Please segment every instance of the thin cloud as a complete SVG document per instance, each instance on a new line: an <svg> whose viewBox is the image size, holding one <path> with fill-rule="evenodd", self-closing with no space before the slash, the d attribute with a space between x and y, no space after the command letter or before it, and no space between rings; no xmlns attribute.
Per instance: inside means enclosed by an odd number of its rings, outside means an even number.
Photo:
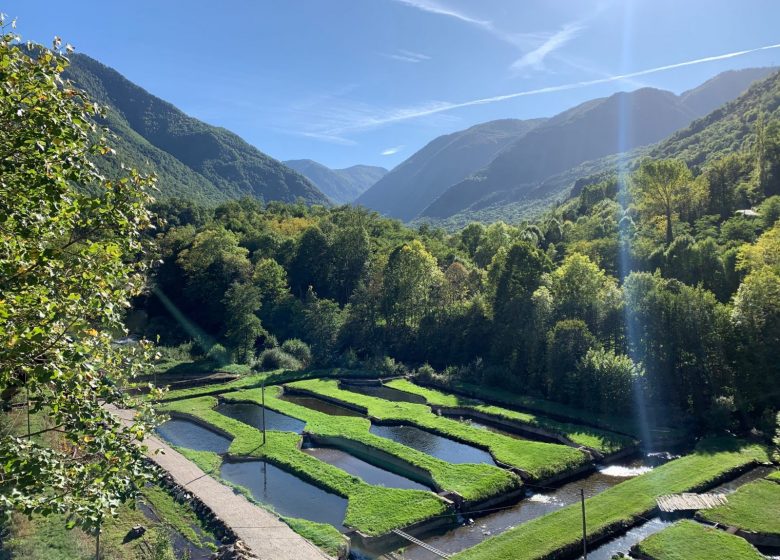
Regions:
<svg viewBox="0 0 780 560"><path fill-rule="evenodd" d="M517 71L525 69L529 67L539 70L543 68L544 59L552 53L561 48L574 38L584 29L584 25L579 22L572 22L565 25L557 31L544 37L542 42L534 49L526 53L512 64L512 70Z"/></svg>
<svg viewBox="0 0 780 560"><path fill-rule="evenodd" d="M402 150L405 146L403 145L393 147L383 150L380 154L380 155L385 156L390 156L395 154Z"/></svg>
<svg viewBox="0 0 780 560"><path fill-rule="evenodd" d="M490 21L476 19L462 12L434 0L394 0L400 3L429 13L446 16L457 19L463 22L486 28L493 27Z"/></svg>
<svg viewBox="0 0 780 560"><path fill-rule="evenodd" d="M680 68L739 57L757 52L780 48L780 43L755 48L700 58L672 64L655 67L618 75L610 75L606 77L517 92L455 103L451 102L431 102L418 107L400 108L382 111L380 115L364 115L350 122L323 132L329 135L340 136L345 133L374 128L395 123L429 116L462 108L490 104L530 96L584 88L597 85L627 80L638 77Z"/></svg>
<svg viewBox="0 0 780 560"><path fill-rule="evenodd" d="M406 50L400 49L393 53L379 53L383 56L387 58L399 61L411 63L417 63L430 60L430 56L424 54Z"/></svg>

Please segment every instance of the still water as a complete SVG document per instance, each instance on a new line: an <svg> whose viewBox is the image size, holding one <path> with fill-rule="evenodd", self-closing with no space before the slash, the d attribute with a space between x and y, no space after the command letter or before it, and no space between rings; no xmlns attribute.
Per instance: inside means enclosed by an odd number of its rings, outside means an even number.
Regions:
<svg viewBox="0 0 780 560"><path fill-rule="evenodd" d="M345 416L364 417L365 415L360 412L319 399L315 397L305 396L283 393L279 398L285 401L327 414L335 416Z"/></svg>
<svg viewBox="0 0 780 560"><path fill-rule="evenodd" d="M359 385L341 384L339 388L357 393L396 402L406 402L418 404L426 404L426 399L422 396L384 386L373 386Z"/></svg>
<svg viewBox="0 0 780 560"><path fill-rule="evenodd" d="M199 451L210 451L221 454L226 453L231 443L230 439L214 431L208 429L192 421L178 418L173 418L156 427L157 433L170 444L177 446Z"/></svg>
<svg viewBox="0 0 780 560"><path fill-rule="evenodd" d="M446 438L409 425L389 426L372 425L370 431L375 435L389 439L451 463L482 463L495 465L493 458L489 453L481 449Z"/></svg>
<svg viewBox="0 0 780 560"><path fill-rule="evenodd" d="M215 410L224 415L259 429L263 428L263 414L262 407L256 404L244 403L236 403L226 402L217 406ZM301 434L306 424L302 421L266 408L265 413L265 426L267 430L287 431Z"/></svg>

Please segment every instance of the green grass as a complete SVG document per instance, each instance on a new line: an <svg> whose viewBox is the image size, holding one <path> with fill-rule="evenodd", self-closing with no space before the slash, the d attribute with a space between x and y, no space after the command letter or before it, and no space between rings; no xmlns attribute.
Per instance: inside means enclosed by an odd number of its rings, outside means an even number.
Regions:
<svg viewBox="0 0 780 560"><path fill-rule="evenodd" d="M213 408L218 402L215 398L209 396L169 403L162 407L162 411L191 415L227 432L234 436L228 452L231 456L261 458L291 473L328 491L348 499L345 524L369 535L378 535L444 513L446 508L445 503L432 492L382 487L367 484L359 478L299 450L300 435L290 432L267 431L267 444L263 446L261 432L250 426L216 412Z"/></svg>
<svg viewBox="0 0 780 560"><path fill-rule="evenodd" d="M780 470L776 470L767 476L766 478L773 481L780 482Z"/></svg>
<svg viewBox="0 0 780 560"><path fill-rule="evenodd" d="M370 433L371 422L364 418L341 416L332 416L279 399L280 387L269 387L266 391L266 407L306 422L306 431L321 436L337 437L388 453L397 457L408 463L429 473L438 490L456 492L469 501L482 500L517 488L521 485L518 477L502 469L486 464L451 464L391 440ZM259 404L261 400L261 391L256 389L221 395L226 400Z"/></svg>
<svg viewBox="0 0 780 560"><path fill-rule="evenodd" d="M769 480L757 480L741 487L735 492L728 496L728 503L712 509L698 511L697 516L710 522L754 532L775 535L780 535L780 484Z"/></svg>
<svg viewBox="0 0 780 560"><path fill-rule="evenodd" d="M283 517L282 520L288 525L297 533L316 545L332 556L338 556L340 552L344 549L346 541L344 536L334 527L328 524L315 522L303 519Z"/></svg>
<svg viewBox="0 0 780 560"><path fill-rule="evenodd" d="M588 534L590 538L608 534L620 528L625 529L650 516L656 509L656 499L659 495L711 488L722 476L761 462L768 462L769 458L766 449L757 445L748 445L732 439L720 438L702 442L692 454L665 464L648 473L623 482L587 500L586 505ZM556 553L563 550L575 551L581 541L582 527L580 504L573 504L508 530L456 555L456 560L535 560L552 557Z"/></svg>
<svg viewBox="0 0 780 560"><path fill-rule="evenodd" d="M575 469L588 463L588 457L579 450L564 445L517 439L471 426L468 424L434 414L427 405L402 402L395 402L340 389L336 381L316 379L289 383L289 387L316 395L324 396L365 409L370 417L380 421L394 421L407 423L465 443L469 443L488 450L495 459L503 464L518 468L527 473L532 479L539 480Z"/></svg>
<svg viewBox="0 0 780 560"><path fill-rule="evenodd" d="M491 387L456 381L451 381L441 388L477 398L548 415L595 426L612 431L639 437L641 432L634 419L592 412L543 399L514 393L503 388ZM657 441L660 437L677 438L684 437L685 432L681 430L666 429L661 433L654 434Z"/></svg>
<svg viewBox="0 0 780 560"><path fill-rule="evenodd" d="M384 384L389 387L421 396L425 398L428 404L445 407L454 407L471 409L498 418L541 429L552 434L562 436L574 443L597 451L606 455L617 452L625 448L633 446L637 443L630 437L599 429L571 423L559 422L546 417L530 413L520 412L491 405L482 404L472 399L420 386L404 379L395 379Z"/></svg>
<svg viewBox="0 0 780 560"><path fill-rule="evenodd" d="M216 550L214 543L217 539L201 521L191 508L178 502L164 489L156 485L151 485L143 488L143 496L164 523L183 535L186 539L202 549L206 547ZM194 527L199 528L197 532Z"/></svg>
<svg viewBox="0 0 780 560"><path fill-rule="evenodd" d="M711 560L715 558L726 558L730 560L763 560L764 556L759 553L755 548L742 538L711 527L706 527L694 521L683 520L647 538L638 544L633 550L654 560Z"/></svg>

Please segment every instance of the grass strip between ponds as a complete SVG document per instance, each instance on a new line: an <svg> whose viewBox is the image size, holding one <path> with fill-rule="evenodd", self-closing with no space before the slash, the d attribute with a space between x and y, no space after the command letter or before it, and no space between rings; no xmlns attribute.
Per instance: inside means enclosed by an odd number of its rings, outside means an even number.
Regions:
<svg viewBox="0 0 780 560"><path fill-rule="evenodd" d="M617 432L631 435L635 437L640 437L641 431L635 420L631 418L596 413L548 400L514 393L504 388L485 386L459 381L452 381L445 383L434 383L439 388L483 400L490 401L531 411L586 424ZM665 428L662 433L654 433L654 439L659 442L662 437L675 440L686 436L685 430Z"/></svg>
<svg viewBox="0 0 780 560"><path fill-rule="evenodd" d="M776 470L770 474L766 477L769 480L775 481L776 482L780 482L780 470Z"/></svg>
<svg viewBox="0 0 780 560"><path fill-rule="evenodd" d="M589 459L583 452L569 446L526 440L521 440L468 425L468 424L434 414L427 405L390 401L340 389L336 380L311 380L294 382L287 385L293 389L331 398L364 409L370 417L380 421L389 421L409 424L483 449L487 448L498 462L523 470L534 480L540 480L573 470L586 464Z"/></svg>
<svg viewBox="0 0 780 560"><path fill-rule="evenodd" d="M763 560L764 556L744 539L712 527L708 527L689 520L683 520L645 539L632 549L632 554L647 560L710 560L714 558L726 558L730 560Z"/></svg>
<svg viewBox="0 0 780 560"><path fill-rule="evenodd" d="M541 429L553 434L560 435L574 443L597 451L605 455L615 453L625 448L634 446L636 442L630 437L599 429L571 423L561 422L535 414L510 410L501 407L479 403L469 398L447 393L434 389L423 387L404 379L395 379L384 384L388 387L421 396L431 405L444 407L469 409L498 418Z"/></svg>
<svg viewBox="0 0 780 560"><path fill-rule="evenodd" d="M694 453L667 463L645 474L623 482L597 495L586 500L587 531L590 540L596 540L613 532L633 526L656 511L656 498L662 494L696 491L712 487L725 475L744 469L754 464L768 462L769 458L765 448L726 438L718 438L701 442ZM539 560L553 558L565 551L575 553L581 545L582 525L580 504L576 503L508 530L454 556L458 560Z"/></svg>
<svg viewBox="0 0 780 560"><path fill-rule="evenodd" d="M438 489L457 493L469 501L483 500L518 488L520 484L518 477L502 469L486 464L451 464L391 440L370 433L371 422L365 418L342 416L332 416L277 398L281 391L279 386L266 387L266 396L265 403L268 408L306 422L306 431L317 436L342 438L392 455L411 465L429 473ZM227 401L261 404L261 390L253 389L221 395Z"/></svg>
<svg viewBox="0 0 780 560"><path fill-rule="evenodd" d="M161 412L173 412L197 418L233 436L228 454L235 457L261 458L323 489L348 499L345 525L352 527L368 535L378 535L445 513L446 505L438 496L428 491L389 488L370 485L340 469L302 452L299 448L301 436L291 432L267 431L267 444L262 446L262 435L260 431L246 424L223 415L212 409L219 402L214 397L197 397L199 398L171 402L159 408Z"/></svg>
<svg viewBox="0 0 780 560"><path fill-rule="evenodd" d="M710 522L741 529L746 531L760 533L768 535L780 535L780 484L769 480L757 480L741 487L728 496L728 503L712 509L699 511L696 516Z"/></svg>

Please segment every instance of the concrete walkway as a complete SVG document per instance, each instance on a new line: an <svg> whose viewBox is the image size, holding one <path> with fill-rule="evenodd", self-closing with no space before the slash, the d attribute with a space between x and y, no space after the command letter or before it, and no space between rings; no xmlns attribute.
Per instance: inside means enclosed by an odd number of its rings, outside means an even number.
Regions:
<svg viewBox="0 0 780 560"><path fill-rule="evenodd" d="M332 560L332 558L295 532L272 513L249 502L246 498L214 479L185 457L163 441L153 436L148 436L144 442L148 449L147 456L154 462L169 473L179 485L185 488L210 508L225 524L229 526L250 549L257 556L262 560ZM111 407L111 412L126 422L131 422L135 411Z"/></svg>

